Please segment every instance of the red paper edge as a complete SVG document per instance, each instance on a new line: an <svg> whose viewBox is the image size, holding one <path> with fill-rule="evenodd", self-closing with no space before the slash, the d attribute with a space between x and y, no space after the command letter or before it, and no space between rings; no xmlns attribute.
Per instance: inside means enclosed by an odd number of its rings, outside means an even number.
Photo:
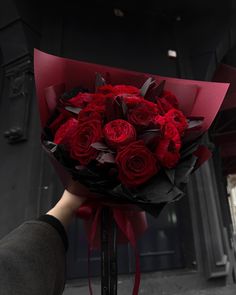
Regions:
<svg viewBox="0 0 236 295"><path fill-rule="evenodd" d="M69 81L65 81L69 75L73 75L73 71L75 71L76 67L80 66L87 69L90 68L100 69L105 75L110 71L115 78L115 79L132 77L133 80L145 81L146 78L151 76L158 81L167 80L167 85L178 84L180 88L183 85L197 85L199 88L199 92L196 98L196 101L192 109L191 116L204 116L205 118L203 125L203 131L206 131L210 126L219 110L229 86L229 83L210 82L193 80L180 79L132 71L91 63L83 62L55 56L41 51L35 48L34 53L35 79L36 89L42 126L44 126L49 116L49 111L48 111L44 96L44 89L49 86L62 83L70 84Z"/></svg>

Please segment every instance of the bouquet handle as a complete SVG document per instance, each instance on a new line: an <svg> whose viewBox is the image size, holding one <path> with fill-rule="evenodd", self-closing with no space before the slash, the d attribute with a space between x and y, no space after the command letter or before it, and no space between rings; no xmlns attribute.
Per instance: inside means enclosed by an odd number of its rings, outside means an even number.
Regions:
<svg viewBox="0 0 236 295"><path fill-rule="evenodd" d="M101 295L117 295L117 231L116 224L110 209L104 206L101 213Z"/></svg>

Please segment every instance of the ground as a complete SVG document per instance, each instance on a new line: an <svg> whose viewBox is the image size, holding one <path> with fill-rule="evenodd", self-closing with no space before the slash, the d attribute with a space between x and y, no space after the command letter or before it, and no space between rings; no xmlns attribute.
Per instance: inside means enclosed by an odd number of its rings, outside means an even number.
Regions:
<svg viewBox="0 0 236 295"><path fill-rule="evenodd" d="M139 295L152 295L150 294L159 295L221 295L236 295L236 284L233 284L222 287L221 285L217 287L217 283L213 283L212 286L205 286L197 279L194 273L181 276L170 276L163 274L159 274L151 273L142 275L141 285L140 286ZM89 293L88 284L87 280L76 280L67 284L63 295L88 295ZM131 295L133 286L133 276L119 276L118 283L118 295ZM100 283L98 279L92 279L93 295L101 295L100 287Z"/></svg>

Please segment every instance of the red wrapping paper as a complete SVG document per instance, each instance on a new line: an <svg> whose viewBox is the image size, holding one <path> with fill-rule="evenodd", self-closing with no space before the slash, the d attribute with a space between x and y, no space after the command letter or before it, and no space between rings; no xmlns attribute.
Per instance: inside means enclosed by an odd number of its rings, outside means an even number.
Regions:
<svg viewBox="0 0 236 295"><path fill-rule="evenodd" d="M230 84L226 83L207 82L166 77L145 73L137 72L84 62L59 57L48 54L35 49L34 56L34 62L36 89L42 129L44 128L50 116L55 109L57 100L64 91L68 91L75 87L80 86L87 89L91 92L95 92L95 83L96 73L100 74L111 84L130 84L140 88L146 80L151 76L158 84L165 79L165 89L174 93L178 100L180 108L187 117L203 117L204 121L200 129L194 132L190 135L192 139L207 131L214 119L222 103L228 88ZM96 236L97 226L97 221L101 207L105 205L111 207L113 211L113 215L123 235L135 247L136 239L147 227L145 216L143 212L139 212L134 204L133 206L111 203L96 194L92 194L86 187L72 180L71 176L55 158L51 157L52 162L65 187L73 193L83 195L93 200L97 200L97 203L88 204L81 208L79 214L86 219L90 219L89 234L90 246L96 246L97 242ZM133 294L137 294L138 286L137 282Z"/></svg>
<svg viewBox="0 0 236 295"><path fill-rule="evenodd" d="M68 59L55 56L45 53L35 49L34 56L34 62L36 89L42 128L44 128L50 116L55 109L57 100L64 91L70 90L74 87L79 86L86 88L91 92L95 92L95 81L96 73L100 73L110 84L130 84L139 87L150 77L154 78L157 83L166 80L165 89L174 93L179 101L180 108L186 116L195 117L203 117L204 120L200 130L189 133L189 136L196 137L201 133L205 132L209 128L215 117L222 103L228 88L230 84L226 83L207 82L181 79L166 77L144 73L131 71L95 64ZM59 162L51 157L52 162L65 187L73 193L81 194L87 197L93 198L98 196L89 192L87 188L77 182L72 181L71 176L62 166Z"/></svg>
<svg viewBox="0 0 236 295"><path fill-rule="evenodd" d="M36 89L40 112L42 126L44 127L50 115L50 111L47 104L45 94L46 89L53 85L60 85L57 87L68 91L79 84L93 92L94 88L95 74L99 73L113 84L131 84L140 88L147 78L152 77L158 82L166 80L166 84L165 88L175 94L180 104L180 109L184 112L186 116L199 117L204 117L203 127L202 131L206 131L210 126L219 110L229 86L229 83L220 83L181 79L166 77L145 73L131 71L95 64L77 61L48 54L35 49L34 58Z"/></svg>
<svg viewBox="0 0 236 295"><path fill-rule="evenodd" d="M169 90L175 94L179 102L180 108L186 116L193 117L203 117L204 120L200 130L189 132L189 136L192 140L208 129L212 123L223 101L229 85L228 83L207 82L166 77L144 73L131 71L95 64L63 58L48 54L35 49L34 56L34 62L36 89L42 128L44 127L51 114L55 108L57 100L62 93L71 89L77 86L82 86L92 92L95 92L95 81L96 73L100 73L103 76L112 84L131 84L140 88L147 79L152 76L158 83L164 80L166 81L165 89ZM52 161L65 187L74 193L82 193L86 196L93 196L85 187L71 181L71 177L67 171L65 171L61 165L54 160Z"/></svg>

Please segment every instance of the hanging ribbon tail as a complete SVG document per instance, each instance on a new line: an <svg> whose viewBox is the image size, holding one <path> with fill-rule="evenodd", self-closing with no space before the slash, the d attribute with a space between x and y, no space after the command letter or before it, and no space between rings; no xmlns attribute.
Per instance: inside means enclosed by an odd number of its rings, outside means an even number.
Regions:
<svg viewBox="0 0 236 295"><path fill-rule="evenodd" d="M87 234L88 238L89 246L91 250L100 248L100 235L99 237L100 229L100 225L101 217L100 219L101 214L102 206L94 202L92 203L84 203L80 208L75 211L75 214L80 218L84 220L85 227Z"/></svg>
<svg viewBox="0 0 236 295"><path fill-rule="evenodd" d="M147 229L147 223L144 212L135 212L127 211L129 212L124 212L119 209L113 209L113 215L118 227L122 232L130 243L133 248L134 248L136 260L136 265L135 280L133 290L133 295L138 295L139 288L141 275L140 274L140 259L136 243L136 237L142 233ZM138 229L138 228L140 224L139 232L135 231L134 229Z"/></svg>
<svg viewBox="0 0 236 295"><path fill-rule="evenodd" d="M137 248L137 238L141 236L145 232L148 227L146 218L146 214L144 212L129 210L123 210L119 208L112 208L113 213L113 217L120 231L120 234L118 240L119 243L129 241L134 250L135 254L136 267L134 287L133 288L133 295L138 295L139 288L140 284L141 275L140 268L140 259L139 254ZM81 218L85 220L85 224L88 235L89 247L89 255L88 259L90 259L92 249L99 248L100 244L100 228L101 214L102 206L94 203L85 203L76 211L76 215ZM92 295L92 290L90 276L89 272L89 287L90 295ZM88 265L88 269L90 273L90 268Z"/></svg>
<svg viewBox="0 0 236 295"><path fill-rule="evenodd" d="M112 208L113 216L120 230L118 237L118 243L124 243L129 242L131 243L129 231L129 227L133 231L135 240L141 236L147 230L148 226L145 212L116 208ZM78 209L75 212L77 216L85 221L85 226L87 234L89 238L88 239L91 244L91 248L95 249L99 248L100 242L100 218L102 207L101 205L95 202L86 202ZM125 223L129 222L129 226Z"/></svg>
<svg viewBox="0 0 236 295"><path fill-rule="evenodd" d="M88 267L87 265L88 269L88 279L89 291L90 295L93 295L91 280L91 276L90 265L91 249L89 244L88 247Z"/></svg>
<svg viewBox="0 0 236 295"><path fill-rule="evenodd" d="M100 229L101 211L101 206L95 207L95 205L86 203L85 204L81 206L77 211L76 209L76 215L81 218L84 219L86 231L87 231L88 239L88 279L89 291L90 295L93 295L91 280L90 266L90 262L91 252L94 249L99 247L98 229L99 227Z"/></svg>
<svg viewBox="0 0 236 295"><path fill-rule="evenodd" d="M133 295L137 295L139 291L140 284L141 278L140 261L140 257L137 247L134 248L135 252L135 259L136 267L135 280L133 290Z"/></svg>

